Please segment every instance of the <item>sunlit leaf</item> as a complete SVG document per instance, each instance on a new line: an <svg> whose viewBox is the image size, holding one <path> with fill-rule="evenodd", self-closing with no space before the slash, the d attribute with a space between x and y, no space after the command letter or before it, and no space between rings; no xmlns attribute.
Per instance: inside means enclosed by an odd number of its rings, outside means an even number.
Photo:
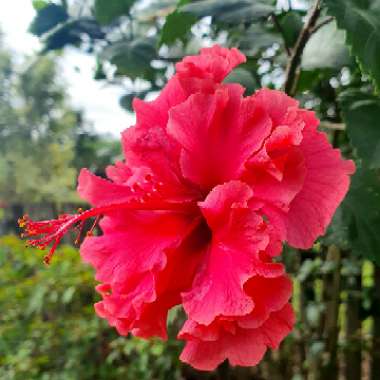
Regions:
<svg viewBox="0 0 380 380"><path fill-rule="evenodd" d="M306 70L311 70L324 68L339 69L343 66L349 65L351 61L348 49L345 44L345 37L343 31L338 30L335 22L331 22L320 28L316 33L312 35L310 39L306 45L302 59L302 67Z"/></svg>

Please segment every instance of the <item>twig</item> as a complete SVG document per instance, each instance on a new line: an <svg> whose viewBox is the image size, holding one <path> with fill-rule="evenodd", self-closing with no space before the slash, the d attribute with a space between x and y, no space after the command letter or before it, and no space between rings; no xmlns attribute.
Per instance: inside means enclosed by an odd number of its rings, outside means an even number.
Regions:
<svg viewBox="0 0 380 380"><path fill-rule="evenodd" d="M277 16L273 13L271 14L271 18L274 24L278 31L281 35L283 39L286 52L288 56L291 56L291 52L290 48L287 43L285 34L283 29L281 25L278 20Z"/></svg>
<svg viewBox="0 0 380 380"><path fill-rule="evenodd" d="M286 77L284 87L285 93L293 96L297 81L297 73L301 60L302 55L307 42L311 35L312 29L313 29L320 14L320 6L321 0L316 0L309 14L308 18L303 27L301 31L289 61L286 71Z"/></svg>
<svg viewBox="0 0 380 380"><path fill-rule="evenodd" d="M324 20L319 23L320 24L314 25L316 26L312 29L311 34L313 34L317 31L322 27L326 25L327 24L328 24L334 20L334 17L330 16L331 17L328 17Z"/></svg>
<svg viewBox="0 0 380 380"><path fill-rule="evenodd" d="M327 121L321 121L320 126L322 128L335 131L341 131L346 129L346 128L345 124L341 123L334 123Z"/></svg>

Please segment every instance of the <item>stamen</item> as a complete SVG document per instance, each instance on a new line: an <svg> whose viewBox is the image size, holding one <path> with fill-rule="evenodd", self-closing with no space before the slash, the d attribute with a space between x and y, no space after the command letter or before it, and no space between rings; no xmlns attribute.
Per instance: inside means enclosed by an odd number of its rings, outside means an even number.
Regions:
<svg viewBox="0 0 380 380"><path fill-rule="evenodd" d="M147 193L142 196L136 197L131 197L129 200L122 203L116 203L93 208L85 211L79 209L77 214L62 214L56 220L36 221L32 221L27 214L18 220L19 226L25 230L22 236L31 238L27 243L28 246L43 249L52 244L49 252L44 259L45 264L49 264L59 243L63 237L71 228L79 228L79 233L76 239L76 244L78 244L83 230L84 223L88 218L97 217L86 235L91 236L101 217L104 215L117 210L145 210L166 211L170 210L174 211L193 212L196 207L196 203L193 198L181 199L163 199L160 197L153 197L153 194Z"/></svg>

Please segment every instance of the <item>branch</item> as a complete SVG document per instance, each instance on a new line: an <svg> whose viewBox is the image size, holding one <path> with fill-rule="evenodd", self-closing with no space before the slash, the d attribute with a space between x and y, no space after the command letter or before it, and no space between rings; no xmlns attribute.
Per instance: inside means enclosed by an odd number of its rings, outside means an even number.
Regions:
<svg viewBox="0 0 380 380"><path fill-rule="evenodd" d="M336 131L341 131L346 129L346 128L345 124L341 123L334 123L327 121L322 121L321 120L320 125L321 128Z"/></svg>
<svg viewBox="0 0 380 380"><path fill-rule="evenodd" d="M311 34L314 34L316 32L322 27L327 24L328 24L334 20L334 17L330 16L331 17L328 17L315 26L311 31Z"/></svg>
<svg viewBox="0 0 380 380"><path fill-rule="evenodd" d="M320 6L321 0L316 0L313 6L310 11L308 18L303 27L301 31L289 61L286 71L286 77L284 87L285 92L289 95L293 95L295 90L296 84L298 80L297 73L305 46L311 35L313 29L320 14Z"/></svg>

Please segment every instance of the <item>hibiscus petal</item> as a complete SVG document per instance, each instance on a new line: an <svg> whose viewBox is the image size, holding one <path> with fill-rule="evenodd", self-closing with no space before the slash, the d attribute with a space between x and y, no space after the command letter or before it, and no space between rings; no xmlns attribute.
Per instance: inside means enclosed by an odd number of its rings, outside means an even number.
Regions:
<svg viewBox="0 0 380 380"><path fill-rule="evenodd" d="M178 264L171 261L185 259L184 254L173 255L169 252L176 248L193 228L189 219L177 214L159 212L119 213L116 217L124 220L124 229L120 226L116 228L120 221L112 222L112 215L107 217L102 224L106 226L107 233L102 236L86 238L81 247L81 254L84 261L90 263L96 270L96 279L106 284L99 288L103 296L103 301L97 304L96 309L100 316L108 319L111 325L115 326L121 334L126 334L132 330L137 335L146 337L152 335L156 335L165 338L166 334L166 317L169 308L180 301L180 293L184 288L178 288L180 281L171 283L168 279L175 280L173 265L176 269L177 277L179 276ZM194 256L186 255L189 266L195 268L192 262Z"/></svg>
<svg viewBox="0 0 380 380"><path fill-rule="evenodd" d="M131 199L134 195L130 188L126 186L109 181L95 175L86 169L82 169L78 179L78 186L77 190L80 196L94 206L103 206L108 204L125 202Z"/></svg>
<svg viewBox="0 0 380 380"><path fill-rule="evenodd" d="M248 329L238 328L234 334L226 332L220 335L220 339L213 341L206 341L193 337L187 336L187 342L180 356L181 360L200 370L213 370L227 358L231 365L248 366L255 366L261 361L268 347L273 348L277 348L286 335L288 335L294 324L294 314L290 305L286 304L281 310L272 313L263 325L254 329Z"/></svg>
<svg viewBox="0 0 380 380"><path fill-rule="evenodd" d="M290 205L288 213L283 215L286 228L287 240L289 244L297 248L301 248L306 249L311 247L317 237L325 233L326 228L330 222L333 215L346 194L348 190L350 182L349 175L354 173L355 167L352 161L347 161L343 160L338 149L333 149L327 139L325 134L317 131L311 125L304 129L303 140L300 146L304 157L306 169L306 175L302 189L296 196Z"/></svg>
<svg viewBox="0 0 380 380"><path fill-rule="evenodd" d="M245 315L252 311L254 304L249 296L244 292L243 285L255 272L254 263L256 254L267 246L269 241L262 218L244 207L252 194L247 184L237 181L233 181L215 187L204 202L199 203L212 231L213 237L202 267L198 272L190 291L182 295L184 307L190 318L199 323L206 325L210 324L216 316L236 316ZM220 216L221 224L215 221Z"/></svg>
<svg viewBox="0 0 380 380"><path fill-rule="evenodd" d="M198 92L211 93L215 91L215 89L232 70L236 66L246 61L246 57L241 52L235 48L229 49L216 45L210 48L203 48L199 55L185 57L182 61L176 64L176 69L178 77L184 90L190 95Z"/></svg>
<svg viewBox="0 0 380 380"><path fill-rule="evenodd" d="M260 107L256 107L252 99L241 100L243 89L237 85L231 85L218 89L213 95L200 93L190 96L188 100L169 111L168 133L182 146L181 160L180 162L183 176L204 189L210 189L216 185L239 177L243 170L245 161L257 150L261 147L271 128L271 122L268 116Z"/></svg>

